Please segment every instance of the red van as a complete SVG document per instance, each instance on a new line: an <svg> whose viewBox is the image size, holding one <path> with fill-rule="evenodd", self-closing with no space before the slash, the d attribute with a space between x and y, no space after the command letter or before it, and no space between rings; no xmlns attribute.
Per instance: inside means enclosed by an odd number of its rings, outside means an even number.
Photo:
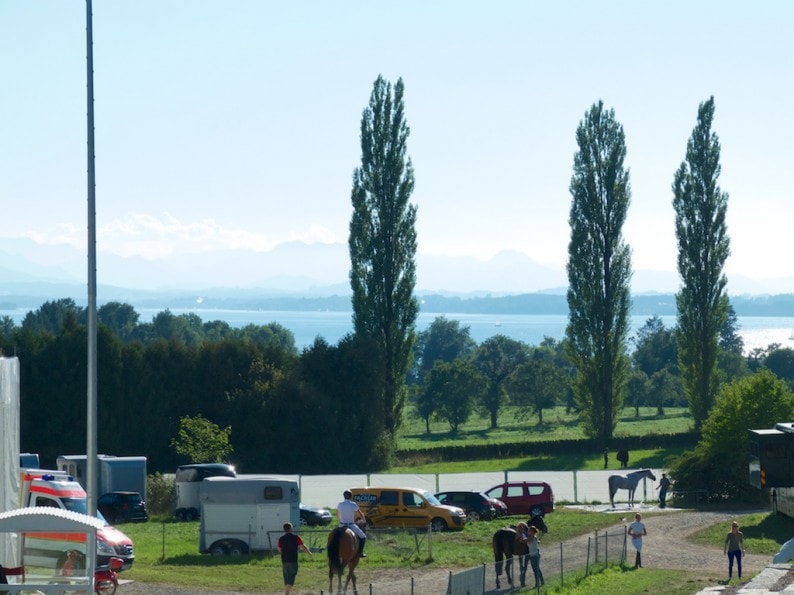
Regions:
<svg viewBox="0 0 794 595"><path fill-rule="evenodd" d="M486 490L485 494L489 497L501 500L507 507L509 515L527 515L531 516L542 515L554 511L554 496L551 486L545 482L506 482Z"/></svg>

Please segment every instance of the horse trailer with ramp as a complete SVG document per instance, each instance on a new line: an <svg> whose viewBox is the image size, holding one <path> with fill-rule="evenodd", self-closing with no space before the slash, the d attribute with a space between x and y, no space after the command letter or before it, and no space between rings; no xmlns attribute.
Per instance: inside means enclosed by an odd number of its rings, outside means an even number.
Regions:
<svg viewBox="0 0 794 595"><path fill-rule="evenodd" d="M289 521L296 529L300 527L300 492L298 483L290 479L272 476L210 477L201 481L199 489L201 512L199 552L215 555L241 555L256 551L275 551L278 539L283 532L283 525Z"/></svg>

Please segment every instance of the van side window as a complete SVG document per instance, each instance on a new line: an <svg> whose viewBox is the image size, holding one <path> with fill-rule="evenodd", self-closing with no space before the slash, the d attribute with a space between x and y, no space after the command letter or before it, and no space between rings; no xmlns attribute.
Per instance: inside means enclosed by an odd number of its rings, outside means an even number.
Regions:
<svg viewBox="0 0 794 595"><path fill-rule="evenodd" d="M421 507L422 503L421 499L418 495L411 492L403 492L403 505L410 507Z"/></svg>
<svg viewBox="0 0 794 595"><path fill-rule="evenodd" d="M58 504L51 499L44 497L38 496L35 501L35 507L53 507L58 508Z"/></svg>
<svg viewBox="0 0 794 595"><path fill-rule="evenodd" d="M524 492L524 487L520 485L518 486L507 486L507 497L519 497L523 496Z"/></svg>
<svg viewBox="0 0 794 595"><path fill-rule="evenodd" d="M528 486L528 490L529 494L533 496L540 495L542 494L544 489L543 486Z"/></svg>
<svg viewBox="0 0 794 595"><path fill-rule="evenodd" d="M381 492L380 503L381 505L392 506L398 506L399 502L398 491L388 491L384 490Z"/></svg>

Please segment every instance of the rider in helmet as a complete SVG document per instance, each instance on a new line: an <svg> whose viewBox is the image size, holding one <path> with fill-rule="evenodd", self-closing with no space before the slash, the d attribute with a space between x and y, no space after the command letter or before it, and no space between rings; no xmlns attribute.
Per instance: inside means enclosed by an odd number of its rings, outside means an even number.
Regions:
<svg viewBox="0 0 794 595"><path fill-rule="evenodd" d="M358 537L360 545L359 550L360 557L366 557L364 550L366 539L366 535L356 521L366 522L365 516L361 511L358 505L352 499L352 493L348 490L343 492L344 500L337 505L337 515L340 525L350 528Z"/></svg>

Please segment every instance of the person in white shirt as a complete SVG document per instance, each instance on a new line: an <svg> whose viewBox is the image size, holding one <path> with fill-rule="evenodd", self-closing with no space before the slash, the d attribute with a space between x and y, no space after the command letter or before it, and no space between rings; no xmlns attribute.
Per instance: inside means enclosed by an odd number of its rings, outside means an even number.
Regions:
<svg viewBox="0 0 794 595"><path fill-rule="evenodd" d="M360 557L367 557L364 552L364 548L366 541L366 535L358 523L358 520L365 524L366 520L358 505L352 499L352 494L348 489L343 494L344 500L337 505L337 516L340 525L350 528L356 534L359 539L359 553Z"/></svg>
<svg viewBox="0 0 794 595"><path fill-rule="evenodd" d="M628 532L632 539L632 543L636 550L635 564L634 568L642 568L641 550L642 551L643 536L647 535L647 531L645 526L640 519L642 518L640 513L635 513L635 521L629 525Z"/></svg>

